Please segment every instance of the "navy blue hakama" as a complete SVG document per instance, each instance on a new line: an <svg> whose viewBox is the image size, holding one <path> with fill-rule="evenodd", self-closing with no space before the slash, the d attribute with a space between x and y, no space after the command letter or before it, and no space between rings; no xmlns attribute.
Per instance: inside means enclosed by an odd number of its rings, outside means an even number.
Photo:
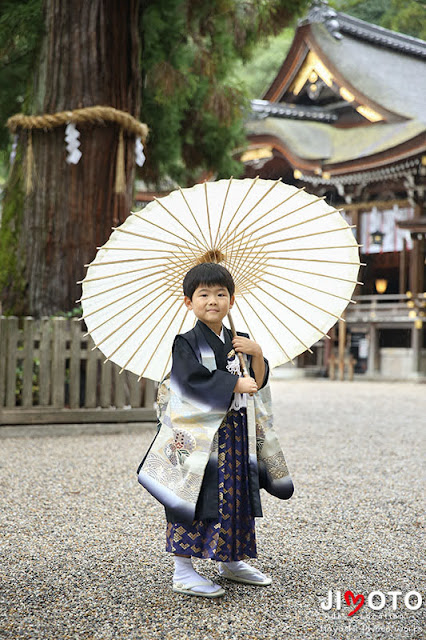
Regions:
<svg viewBox="0 0 426 640"><path fill-rule="evenodd" d="M255 522L251 507L249 483L249 455L246 408L238 410L229 410L218 431L218 519L195 520L191 523L167 521L166 551L181 555L227 562L257 557L255 530Z"/></svg>

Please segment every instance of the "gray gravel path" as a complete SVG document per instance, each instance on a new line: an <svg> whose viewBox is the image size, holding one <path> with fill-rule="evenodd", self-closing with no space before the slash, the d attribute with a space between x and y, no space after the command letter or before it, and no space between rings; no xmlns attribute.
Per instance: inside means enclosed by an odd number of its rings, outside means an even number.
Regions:
<svg viewBox="0 0 426 640"><path fill-rule="evenodd" d="M362 639L419 640L424 637L425 582L422 573L425 548L422 538L423 491L421 469L425 451L426 386L406 383L331 382L326 380L273 381L276 422L297 489L291 501L281 502L264 494L264 518L257 521L259 558L253 563L273 577L273 585L262 588L226 583L226 596L216 602L171 593L172 558L164 551L164 520L162 508L137 483L135 470L153 435L153 430L125 430L121 433L60 435L33 437L39 430L17 430L21 437L10 437L11 430L0 432L1 548L0 637L9 639L86 640L207 640ZM419 610L408 610L400 596L394 612L389 595L384 609L373 611L366 604L351 618L342 594L347 590L366 596L373 591L422 592L423 604ZM322 611L320 604L330 590L342 592L341 610ZM197 561L197 567L209 577L215 577L214 562ZM412 596L409 606L416 606L416 596Z"/></svg>

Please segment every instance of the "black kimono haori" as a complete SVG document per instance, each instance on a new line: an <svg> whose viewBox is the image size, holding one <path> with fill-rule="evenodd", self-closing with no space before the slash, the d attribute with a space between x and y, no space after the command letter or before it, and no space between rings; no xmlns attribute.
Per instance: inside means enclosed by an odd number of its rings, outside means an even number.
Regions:
<svg viewBox="0 0 426 640"><path fill-rule="evenodd" d="M261 388L252 398L246 394L234 394L236 378L240 373L239 360L233 348L231 332L224 326L220 337L199 320L193 330L176 337L173 347L173 362L170 376L160 387L158 397L159 431L138 470L139 482L165 506L167 522L166 549L174 553L224 561L238 560L256 556L254 518L262 515L259 488L263 486L271 493L281 498L289 498L292 492L292 484L282 452L272 426L268 381L269 367L265 360L265 377Z"/></svg>

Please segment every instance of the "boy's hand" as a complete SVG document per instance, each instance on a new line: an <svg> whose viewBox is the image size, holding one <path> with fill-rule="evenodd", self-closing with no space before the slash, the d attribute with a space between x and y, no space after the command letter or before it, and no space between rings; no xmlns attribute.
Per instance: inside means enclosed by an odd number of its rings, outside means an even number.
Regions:
<svg viewBox="0 0 426 640"><path fill-rule="evenodd" d="M248 393L250 394L258 392L258 386L255 380L251 377L240 377L237 382L234 388L235 393Z"/></svg>
<svg viewBox="0 0 426 640"><path fill-rule="evenodd" d="M235 336L232 341L235 351L244 353L249 355L262 357L263 355L262 350L259 344L252 340L248 338L240 336Z"/></svg>

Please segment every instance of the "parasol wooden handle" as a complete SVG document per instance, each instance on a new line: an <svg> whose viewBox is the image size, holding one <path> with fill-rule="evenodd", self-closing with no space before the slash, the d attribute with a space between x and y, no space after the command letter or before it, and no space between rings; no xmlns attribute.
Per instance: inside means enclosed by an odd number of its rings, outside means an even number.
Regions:
<svg viewBox="0 0 426 640"><path fill-rule="evenodd" d="M238 356L243 377L250 377L250 375L247 366L246 360L243 353L239 352L236 352ZM233 337L237 336L234 323L231 315L229 311L228 314L228 318L230 325L231 330ZM248 395L253 396L253 392Z"/></svg>

